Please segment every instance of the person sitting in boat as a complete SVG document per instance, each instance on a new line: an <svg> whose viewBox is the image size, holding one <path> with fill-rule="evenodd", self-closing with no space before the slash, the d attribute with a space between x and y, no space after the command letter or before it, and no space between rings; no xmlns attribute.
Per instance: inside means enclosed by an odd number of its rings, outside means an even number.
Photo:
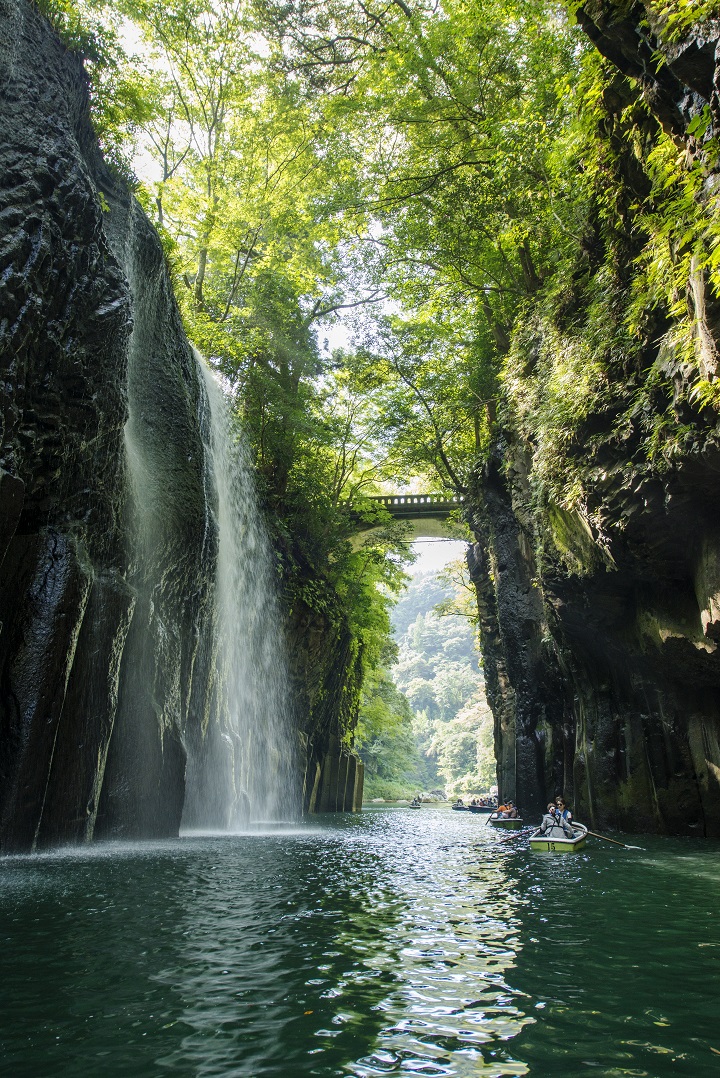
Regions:
<svg viewBox="0 0 720 1078"><path fill-rule="evenodd" d="M576 835L571 825L567 820L563 820L554 802L550 802L542 819L539 830L541 834L546 835L550 838L558 838L562 837L571 839Z"/></svg>
<svg viewBox="0 0 720 1078"><path fill-rule="evenodd" d="M574 838L575 832L572 823L572 814L567 806L563 797L557 796L554 806L554 817L556 826L560 827L567 838Z"/></svg>
<svg viewBox="0 0 720 1078"><path fill-rule="evenodd" d="M519 817L518 811L512 800L508 800L506 804L500 807L498 811L502 818L507 819L515 819Z"/></svg>
<svg viewBox="0 0 720 1078"><path fill-rule="evenodd" d="M458 798L453 807L455 807L459 808L464 807L464 803L462 799Z"/></svg>
<svg viewBox="0 0 720 1078"><path fill-rule="evenodd" d="M572 824L572 814L567 806L563 796L558 796L555 801L556 809L560 819L570 825Z"/></svg>
<svg viewBox="0 0 720 1078"><path fill-rule="evenodd" d="M541 833L545 834L546 831L558 825L559 818L556 814L556 807L554 802L548 803L546 812L543 816L539 829Z"/></svg>

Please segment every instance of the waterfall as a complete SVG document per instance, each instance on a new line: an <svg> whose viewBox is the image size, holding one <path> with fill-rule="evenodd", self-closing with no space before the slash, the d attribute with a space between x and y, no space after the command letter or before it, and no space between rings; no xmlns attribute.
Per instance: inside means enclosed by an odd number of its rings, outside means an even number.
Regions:
<svg viewBox="0 0 720 1078"><path fill-rule="evenodd" d="M217 534L211 692L202 737L190 744L183 829L244 830L268 821L287 820L299 815L300 803L295 742L297 735L293 714L285 639L281 623L271 545L258 507L249 457L223 390L200 356L196 357L206 395L201 423L206 454L206 487L209 526L215 525Z"/></svg>

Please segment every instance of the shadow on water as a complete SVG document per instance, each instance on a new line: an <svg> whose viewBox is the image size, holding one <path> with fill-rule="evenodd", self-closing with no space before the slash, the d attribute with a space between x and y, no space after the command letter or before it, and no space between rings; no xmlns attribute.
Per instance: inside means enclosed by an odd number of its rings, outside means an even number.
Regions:
<svg viewBox="0 0 720 1078"><path fill-rule="evenodd" d="M476 1074L487 1052L504 1052L501 1042L520 1028L516 994L504 977L514 962L518 924L509 916L478 921L474 908L479 891L503 895L506 911L514 906L513 892L498 863L480 864L467 843L467 831L442 812L427 816L419 829L411 814L387 812L319 821L315 828L233 836L189 836L177 842L101 846L0 862L3 915L3 976L0 997L3 1016L1 1063L14 1075L156 1076L163 1074L255 1078L262 1075ZM521 1064L511 1064L507 1074L526 1073Z"/></svg>
<svg viewBox="0 0 720 1078"><path fill-rule="evenodd" d="M386 951L390 968L394 956L387 942L399 917L399 900L384 880L382 865L373 849L353 849L348 837L338 844L336 831L315 829L282 836L244 836L233 863L197 862L189 884L191 895L202 895L202 905L193 900L184 907L183 942L174 964L158 972L158 980L172 987L180 1002L182 1035L171 1052L158 1060L159 1069L174 1073L239 1076L336 1073L350 1054L363 1050L380 1026L372 1011L393 975L364 968L364 952Z"/></svg>
<svg viewBox="0 0 720 1078"><path fill-rule="evenodd" d="M374 1009L388 990L397 953L392 941L401 906L375 850L322 829L294 829L288 832L216 837L191 837L176 843L124 846L117 844L36 857L7 859L0 864L3 895L3 968L0 1004L3 1013L0 1060L12 1075L238 1075L335 1073L350 1056L364 1053L383 1022ZM377 969L366 968L366 955L381 956Z"/></svg>
<svg viewBox="0 0 720 1078"><path fill-rule="evenodd" d="M645 852L615 850L596 842L582 854L566 858L516 855L519 884L529 898L524 917L524 947L516 971L516 983L532 999L536 1023L524 1030L514 1046L534 1074L629 1076L705 1078L720 1073L720 1037L717 1021L720 1005L720 931L716 913L720 894L720 851L717 843L646 836L641 839Z"/></svg>
<svg viewBox="0 0 720 1078"><path fill-rule="evenodd" d="M573 857L543 857L499 836L473 818L430 807L421 813L386 809L322 820L310 827L227 836L190 835L176 842L102 846L0 861L0 1014L0 1071L21 1078L161 1078L165 1074L190 1078L422 1075L431 1078L610 1075L706 1076L717 1073L720 933L715 917L720 881L718 845L643 838L647 852L632 853L595 846Z"/></svg>

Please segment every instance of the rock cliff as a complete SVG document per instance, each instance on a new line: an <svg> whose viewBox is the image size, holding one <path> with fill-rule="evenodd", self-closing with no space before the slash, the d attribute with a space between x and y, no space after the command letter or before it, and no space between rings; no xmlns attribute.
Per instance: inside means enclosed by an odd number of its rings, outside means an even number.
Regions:
<svg viewBox="0 0 720 1078"><path fill-rule="evenodd" d="M348 734L355 729L362 676L362 666L351 631L343 619L336 623L303 604L297 605L288 630L292 642L294 690L302 713L308 717L303 735L305 763L303 806L307 813L362 810L364 765L350 747Z"/></svg>
<svg viewBox="0 0 720 1078"><path fill-rule="evenodd" d="M596 825L718 836L720 830L720 424L712 390L718 374L719 308L705 269L688 253L686 278L675 310L647 307L643 343L631 362L611 355L589 409L552 464L523 417L513 378L541 386L563 348L570 352L589 318L573 281L569 306L550 322L528 316L506 365L501 414L491 458L475 478L471 519L477 541L470 554L470 569L478 591L488 692L495 716L501 795L515 797L528 815L538 814L549 796L564 790L580 816ZM685 155L684 169L701 168L703 178L695 196L698 220L709 222L716 212L717 167L713 153L720 115L719 25L711 22L663 36L667 27L652 16L658 5L588 0L577 13L581 27L619 74L608 81L602 125L615 153L618 186L627 192L626 233L620 236L628 272L640 242L631 206L647 196L650 182L621 138L628 107L639 101L646 110L646 133L662 129ZM571 470L582 493L573 503L557 496L558 473ZM581 274L589 281L601 258L589 242ZM682 342L676 324L685 303L691 335ZM678 265L684 254L680 243L670 251Z"/></svg>
<svg viewBox="0 0 720 1078"><path fill-rule="evenodd" d="M95 838L176 835L184 806L187 749L204 744L213 694L213 595L218 532L207 488L203 388L174 300L160 241L135 200L103 161L90 123L87 80L80 60L65 48L35 9L24 0L0 0L0 356L3 374L0 485L0 850L11 851ZM322 692L328 714L315 721L306 713L316 693L304 683L306 735L312 759L309 803L344 809L345 799L318 796L321 768L342 726L340 697L329 683Z"/></svg>
<svg viewBox="0 0 720 1078"><path fill-rule="evenodd" d="M0 676L0 831L3 849L19 849L102 834L167 834L177 830L183 798L185 729L205 692L195 659L202 640L213 559L204 560L205 501L196 368L173 301L160 242L127 190L115 181L102 160L89 119L86 80L81 63L63 47L34 9L18 0L0 3L1 136L0 143L2 275L0 286L3 386L1 511L2 525ZM138 520L129 495L127 440L130 430L138 473L149 486L147 520ZM138 563L143 541L153 550Z"/></svg>

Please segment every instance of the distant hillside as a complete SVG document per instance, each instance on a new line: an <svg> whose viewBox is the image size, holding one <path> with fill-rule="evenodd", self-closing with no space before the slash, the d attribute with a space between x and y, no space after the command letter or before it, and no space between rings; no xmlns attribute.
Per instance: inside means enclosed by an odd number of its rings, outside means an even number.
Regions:
<svg viewBox="0 0 720 1078"><path fill-rule="evenodd" d="M425 614L444 599L449 599L453 593L451 587L441 583L436 572L432 570L426 570L413 576L407 588L391 612L391 621L395 634L399 638L405 633L418 614Z"/></svg>
<svg viewBox="0 0 720 1078"><path fill-rule="evenodd" d="M360 727L360 750L366 765L368 796L398 796L419 790L444 789L450 796L458 792L486 792L495 782L492 718L485 697L483 676L475 640L475 622L464 614L462 575L464 563L457 563L450 574L427 571L415 575L393 610L391 618L398 647L398 661L388 668L385 678L375 684L362 703ZM439 613L435 608L439 605L453 613ZM382 714L387 725L378 722ZM458 580L447 581L449 574Z"/></svg>

